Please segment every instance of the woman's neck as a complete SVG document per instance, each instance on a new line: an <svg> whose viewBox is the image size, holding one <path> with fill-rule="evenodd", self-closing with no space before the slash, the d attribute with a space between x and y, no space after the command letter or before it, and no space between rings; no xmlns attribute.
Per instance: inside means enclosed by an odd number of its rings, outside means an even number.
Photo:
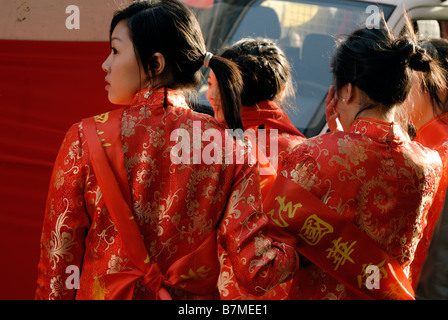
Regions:
<svg viewBox="0 0 448 320"><path fill-rule="evenodd" d="M367 118L374 119L385 122L394 122L395 120L395 106L390 108L385 112L383 111L387 108L386 107L380 106L376 106L369 108L367 108L358 113L357 117L355 118Z"/></svg>

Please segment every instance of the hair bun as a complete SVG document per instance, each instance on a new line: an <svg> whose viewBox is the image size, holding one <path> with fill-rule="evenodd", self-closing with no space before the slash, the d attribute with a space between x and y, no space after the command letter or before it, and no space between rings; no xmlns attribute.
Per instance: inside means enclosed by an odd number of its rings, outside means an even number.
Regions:
<svg viewBox="0 0 448 320"><path fill-rule="evenodd" d="M403 39L399 40L395 43L395 49L399 56L408 64L411 69L418 71L426 72L430 71L430 63L431 59L429 57L426 53L426 50L417 45L412 41L407 40Z"/></svg>
<svg viewBox="0 0 448 320"><path fill-rule="evenodd" d="M415 54L416 50L416 46L414 42L406 40L398 40L395 44L395 49L400 56L405 59L409 59L411 56Z"/></svg>

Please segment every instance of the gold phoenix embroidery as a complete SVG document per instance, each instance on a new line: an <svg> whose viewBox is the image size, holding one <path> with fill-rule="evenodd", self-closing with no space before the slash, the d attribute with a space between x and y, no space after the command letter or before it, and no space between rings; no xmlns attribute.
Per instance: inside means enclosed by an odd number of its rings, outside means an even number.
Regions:
<svg viewBox="0 0 448 320"><path fill-rule="evenodd" d="M305 221L300 231L299 236L301 238L308 244L313 246L318 244L323 237L325 235L329 233L333 233L333 227L329 224L314 214L311 214Z"/></svg>
<svg viewBox="0 0 448 320"><path fill-rule="evenodd" d="M279 203L280 206L278 210L279 219L275 219L273 216L275 210L274 209L270 210L266 215L271 216L272 221L273 221L279 226L283 228L287 227L290 225L283 219L282 214L283 212L287 212L288 219L292 219L295 215L297 209L302 207L301 203L292 204L292 201L289 201L285 206L285 202L286 196L282 197L278 196L274 199ZM278 220L280 219L281 221Z"/></svg>
<svg viewBox="0 0 448 320"><path fill-rule="evenodd" d="M344 265L347 260L351 262L351 263L355 263L354 262L350 256L354 250L353 247L356 243L357 241L352 242L348 247L348 241L344 243L341 243L342 236L338 238L332 241L334 247L326 249L326 251L330 253L328 253L327 258L333 258L333 263L336 264L334 271L338 269L340 265Z"/></svg>

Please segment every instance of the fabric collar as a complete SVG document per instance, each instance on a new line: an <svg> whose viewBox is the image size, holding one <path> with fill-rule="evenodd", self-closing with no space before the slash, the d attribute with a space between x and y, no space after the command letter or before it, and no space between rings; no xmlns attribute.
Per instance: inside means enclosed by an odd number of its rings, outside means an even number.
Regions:
<svg viewBox="0 0 448 320"><path fill-rule="evenodd" d="M186 101L184 94L180 91L168 88L164 88L152 89L146 89L139 91L135 94L132 106L136 106L145 105L148 107L153 106L162 106L166 103L167 106L174 106L183 108L190 109Z"/></svg>
<svg viewBox="0 0 448 320"><path fill-rule="evenodd" d="M417 137L413 140L419 142L425 146L431 148L435 148L442 144L446 139L448 135L448 112L434 118L430 121L424 125L417 131Z"/></svg>
<svg viewBox="0 0 448 320"><path fill-rule="evenodd" d="M349 131L350 132L364 135L373 139L384 143L391 142L399 143L405 141L410 141L409 136L398 123L381 121L376 119L368 118L357 118L353 123Z"/></svg>
<svg viewBox="0 0 448 320"><path fill-rule="evenodd" d="M266 100L257 103L253 106L242 106L241 116L244 128L256 127L260 125L265 125L271 128L275 129L292 134L304 137L302 133L300 133L290 120L286 113L281 109L277 105L274 101Z"/></svg>

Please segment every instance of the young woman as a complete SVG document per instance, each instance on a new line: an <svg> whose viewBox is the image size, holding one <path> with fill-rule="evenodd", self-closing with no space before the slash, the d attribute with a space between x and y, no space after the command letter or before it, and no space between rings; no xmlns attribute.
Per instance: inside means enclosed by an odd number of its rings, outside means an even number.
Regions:
<svg viewBox="0 0 448 320"><path fill-rule="evenodd" d="M262 133L262 138L266 137L266 142L257 143L261 147L275 169L279 168L285 155L289 153L296 145L304 141L305 137L295 127L285 112L282 107L285 94L292 94L292 88L290 66L285 54L275 42L269 39L257 38L244 38L223 51L220 56L231 60L237 63L242 73L243 79L243 91L241 95L241 116L244 130L251 130L255 133L256 141L260 142L259 133ZM209 86L208 97L217 113L217 119L222 118L216 87L216 78L211 71L209 78ZM271 142L275 143L277 149L271 150L270 146Z"/></svg>
<svg viewBox="0 0 448 320"><path fill-rule="evenodd" d="M276 43L269 39L257 38L244 38L223 51L220 56L236 62L242 73L243 81L241 116L243 125L246 134L258 146L258 150L266 157L259 161L261 166L267 161L276 172L281 165L283 158L298 144L304 141L305 137L296 129L285 112L280 108L285 91L291 90L290 66L284 53ZM225 252L221 252L220 259L223 264L223 270L221 274L220 291L222 299L252 299L256 298L238 286L229 258ZM223 113L220 104L216 75L211 71L209 75L207 96L212 105L217 120L224 121ZM289 283L285 283L257 298L264 299L284 299L287 295ZM267 178L261 171L262 194L266 195L273 180Z"/></svg>
<svg viewBox="0 0 448 320"><path fill-rule="evenodd" d="M443 175L435 201L429 213L427 226L416 252L416 257L411 265L414 288L418 283L420 288L417 293L419 297L440 299L448 297L448 284L446 276L446 242L443 230L446 229L447 216L440 216L445 202L448 170L448 107L447 94L448 80L446 76L443 88L437 85L417 72L414 76L414 83L408 99L410 120L417 129L415 140L423 145L439 152L444 166ZM448 73L448 39L432 39L420 42L420 46L440 64L446 73ZM441 229L433 235L438 220ZM422 280L418 281L420 274L422 269Z"/></svg>
<svg viewBox="0 0 448 320"><path fill-rule="evenodd" d="M258 167L248 164L247 153L242 163L226 163L224 157L228 151L235 151L237 142L226 138L224 128L211 117L193 112L188 106L181 90L191 88L199 83L201 66L209 66L217 76L226 121L231 128L242 127L239 115L241 78L237 66L228 60L207 53L199 25L191 11L176 0L138 2L117 13L112 20L110 32L111 53L103 64L109 100L113 103L127 106L77 123L69 129L56 160L50 187L41 242L41 251L36 299L208 299L218 297L217 282L220 269L217 252L217 237L221 241L220 245L229 252L240 282L250 293L258 294L292 276L296 267L296 253L290 246L274 242L263 234L268 219L262 214ZM207 165L202 156L211 148L222 156ZM205 139L206 133L214 132L215 140ZM80 279L76 279L76 270L80 271Z"/></svg>
<svg viewBox="0 0 448 320"><path fill-rule="evenodd" d="M264 204L272 226L271 232L297 248L302 257L298 273L293 282L289 299L414 299L414 293L410 284L408 270L425 224L425 219L437 189L441 172L441 160L437 153L411 141L408 135L395 121L395 109L405 101L411 87L412 70L420 70L442 81L437 66L423 51L417 49L413 42L403 38L397 39L386 29L359 29L348 36L336 49L332 63L334 87L330 88L327 104L327 114L330 128L335 129L336 119L342 131L331 132L308 140L297 146L286 161L284 170L280 172Z"/></svg>

